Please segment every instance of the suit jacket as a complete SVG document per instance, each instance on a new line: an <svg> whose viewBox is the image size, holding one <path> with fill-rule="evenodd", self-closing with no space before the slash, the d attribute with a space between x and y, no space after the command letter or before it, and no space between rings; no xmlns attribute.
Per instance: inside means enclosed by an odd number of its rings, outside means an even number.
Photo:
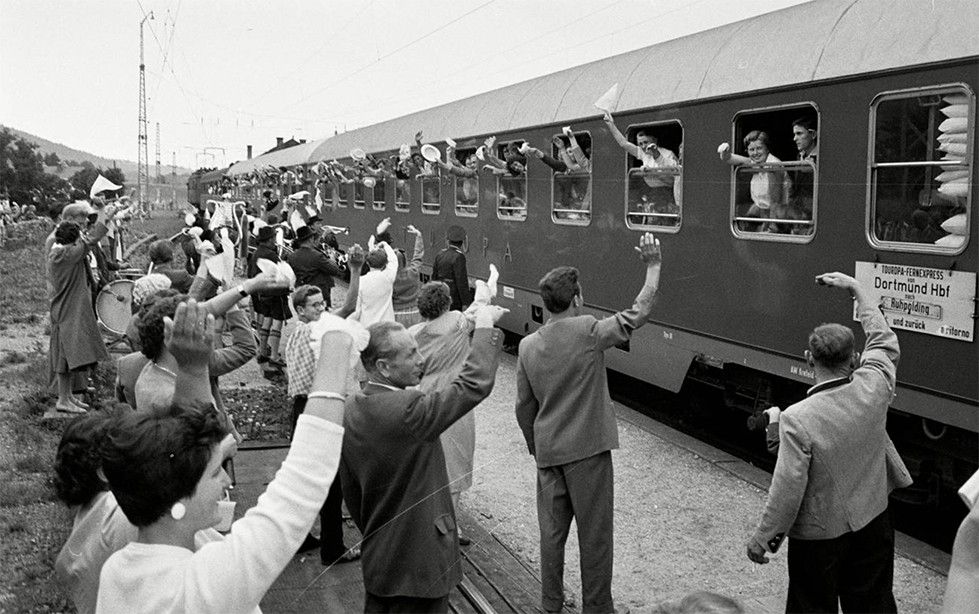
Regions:
<svg viewBox="0 0 979 614"><path fill-rule="evenodd" d="M471 410L492 391L502 340L502 332L495 329L476 329L472 347L461 373L446 387L426 394L414 389L397 390L371 383L347 400L344 421L345 432L339 473L345 500L352 517L364 536L362 566L366 591L379 596L444 597L460 581L462 572L455 518L449 490L444 455L439 437L452 423Z"/></svg>
<svg viewBox="0 0 979 614"><path fill-rule="evenodd" d="M469 288L467 267L465 255L455 247L449 247L442 250L437 254L433 264L432 277L433 281L441 281L448 284L452 300L450 310L463 311L472 301L472 296Z"/></svg>
<svg viewBox="0 0 979 614"><path fill-rule="evenodd" d="M807 398L785 409L779 420L780 442L777 461L764 514L753 538L759 546L775 549L783 534L802 539L830 539L861 529L887 508L891 482L903 487L911 483L900 457L888 459L889 439L885 429L888 407L894 396L899 347L897 338L876 306L863 306L858 314L867 338L860 364L848 380L838 384L814 387Z"/></svg>
<svg viewBox="0 0 979 614"><path fill-rule="evenodd" d="M617 421L608 389L604 357L605 350L628 340L635 329L646 323L652 305L638 300L632 307L600 320L588 315L551 319L537 331L520 341L518 359L516 417L530 451L540 468L564 464L589 457L618 447Z"/></svg>
<svg viewBox="0 0 979 614"><path fill-rule="evenodd" d="M287 257L287 261L294 271L297 279L297 286L307 284L313 285L321 289L328 306L330 305L330 292L334 284L333 277L341 276L342 272L337 263L322 252L310 247L304 246L297 249Z"/></svg>

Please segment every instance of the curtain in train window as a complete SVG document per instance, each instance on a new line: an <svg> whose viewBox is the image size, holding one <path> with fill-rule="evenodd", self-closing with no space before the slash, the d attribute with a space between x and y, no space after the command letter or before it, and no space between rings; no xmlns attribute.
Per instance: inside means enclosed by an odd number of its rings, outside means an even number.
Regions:
<svg viewBox="0 0 979 614"><path fill-rule="evenodd" d="M720 143L717 150L721 160L732 166L731 223L736 236L769 240L804 242L811 240L815 230L818 187L818 138L819 116L813 104L796 104L789 106L742 112L735 117L731 142Z"/></svg>
<svg viewBox="0 0 979 614"><path fill-rule="evenodd" d="M440 210L441 178L438 175L434 176L425 176L420 179L422 195L422 212L429 214L438 214Z"/></svg>
<svg viewBox="0 0 979 614"><path fill-rule="evenodd" d="M362 179L358 179L353 182L354 196L354 201L353 206L356 208L365 208L366 198L365 186Z"/></svg>
<svg viewBox="0 0 979 614"><path fill-rule="evenodd" d="M569 129L565 129L564 133L552 136L550 155L542 158L543 162L552 169L552 213L554 222L581 225L590 223L592 206L591 189L591 135L587 132L573 132Z"/></svg>
<svg viewBox="0 0 979 614"><path fill-rule="evenodd" d="M919 251L959 252L964 249L968 239L973 151L970 146L973 138L974 110L974 94L963 85L909 93L892 93L881 95L872 107L873 150L870 157L871 236L882 247Z"/></svg>
<svg viewBox="0 0 979 614"><path fill-rule="evenodd" d="M454 150L453 159L446 161L451 165L476 174L472 177L462 176L452 172L455 203L455 211L458 216L467 217L474 217L478 214L479 188L478 167L480 162L476 157L476 148L463 148Z"/></svg>
<svg viewBox="0 0 979 614"><path fill-rule="evenodd" d="M627 156L626 224L631 228L642 229L678 229L681 223L683 171L682 161L683 129L677 120L629 127L627 138L639 147L640 157Z"/></svg>
<svg viewBox="0 0 979 614"><path fill-rule="evenodd" d="M375 181L372 190L372 210L384 211L386 207L386 181L384 177L370 177Z"/></svg>
<svg viewBox="0 0 979 614"><path fill-rule="evenodd" d="M498 218L511 221L524 221L527 216L527 185L526 156L518 151L525 141L517 140L497 145L496 159L502 161L504 166L493 171L497 176Z"/></svg>
<svg viewBox="0 0 979 614"><path fill-rule="evenodd" d="M411 193L409 180L403 179L395 179L395 210L399 212L410 212L410 207Z"/></svg>

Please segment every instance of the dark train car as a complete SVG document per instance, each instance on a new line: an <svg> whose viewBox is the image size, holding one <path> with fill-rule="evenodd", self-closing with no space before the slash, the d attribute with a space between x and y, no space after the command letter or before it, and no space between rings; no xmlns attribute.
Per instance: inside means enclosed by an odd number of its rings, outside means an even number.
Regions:
<svg viewBox="0 0 979 614"><path fill-rule="evenodd" d="M420 129L430 138L452 137L465 155L474 151L492 134L500 151L510 141L526 141L545 151L569 124L580 141L590 142L590 172L556 174L532 158L523 177L480 175L476 202L468 199L459 179L445 177L367 188L361 183L327 186L328 223L351 228L349 240L365 241L379 220L391 216L397 230L411 222L426 233L430 263L451 223L466 227L469 274L485 278L489 262L501 268L500 304L511 309L502 326L521 335L540 327L545 313L536 289L538 278L554 265L569 264L581 269L586 306L598 316L629 306L642 281L633 247L641 230L657 233L665 254L660 296L652 319L625 347L608 352L610 368L674 392L693 379L723 386L733 404L750 409L797 401L814 378L802 355L809 330L822 321L853 322L851 306L837 294L814 286L814 275L834 269L852 274L875 290L903 348L890 428L922 482L962 483L977 466L979 415L979 353L976 342L977 219L971 212L975 169L975 93L979 83L979 12L962 4L857 0L810 3L578 67L326 139L295 165L348 157L352 148L387 156ZM682 161L674 170L643 172L612 137L593 104L615 82L620 92L614 122L633 143L644 129ZM745 212L759 170L810 190L795 209L804 213L755 223ZM769 133L771 153L781 160L763 167L729 166L717 154L723 141L743 154L742 139L754 129ZM798 161L792 124L807 119L818 139L818 158Z"/></svg>
<svg viewBox="0 0 979 614"><path fill-rule="evenodd" d="M208 198L213 198L217 195L221 194L222 183L229 184L225 178L229 169L224 169L200 169L196 171L189 176L187 186L188 190L187 197L188 203L197 207L202 206Z"/></svg>

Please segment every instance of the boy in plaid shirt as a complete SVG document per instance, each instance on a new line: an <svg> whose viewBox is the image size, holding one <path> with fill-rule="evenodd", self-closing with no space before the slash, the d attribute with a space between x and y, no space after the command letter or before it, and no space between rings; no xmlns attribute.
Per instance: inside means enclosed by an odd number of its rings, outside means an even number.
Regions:
<svg viewBox="0 0 979 614"><path fill-rule="evenodd" d="M292 295L293 308L299 319L299 323L286 340L285 352L288 378L287 393L293 400L292 426L294 431L299 416L305 408L317 361L310 343L310 323L316 321L324 314L326 302L321 290L315 286L305 285L296 289ZM334 480L320 514L321 524L321 540L309 535L298 551L303 552L319 547L322 564L329 565L356 560L360 557L360 549L355 547L348 550L343 542L342 506L342 492L339 480ZM351 272L350 283L344 305L332 313L342 318L353 312L359 287L360 273L364 260L364 251L357 245L353 245L348 252L348 260Z"/></svg>

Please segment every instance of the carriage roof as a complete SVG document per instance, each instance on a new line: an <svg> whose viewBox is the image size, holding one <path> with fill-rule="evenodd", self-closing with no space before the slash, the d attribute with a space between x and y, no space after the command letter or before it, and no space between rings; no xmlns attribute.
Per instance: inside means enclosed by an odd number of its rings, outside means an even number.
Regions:
<svg viewBox="0 0 979 614"><path fill-rule="evenodd" d="M614 83L619 83L619 112L860 74L979 56L979 13L971 2L929 2L925 0L819 0L639 49L463 99L236 164L229 171L237 175L262 165L289 166L348 156L352 147L371 152L395 150L419 129L429 136L458 138L511 130L522 127L558 123L596 115L595 101Z"/></svg>

